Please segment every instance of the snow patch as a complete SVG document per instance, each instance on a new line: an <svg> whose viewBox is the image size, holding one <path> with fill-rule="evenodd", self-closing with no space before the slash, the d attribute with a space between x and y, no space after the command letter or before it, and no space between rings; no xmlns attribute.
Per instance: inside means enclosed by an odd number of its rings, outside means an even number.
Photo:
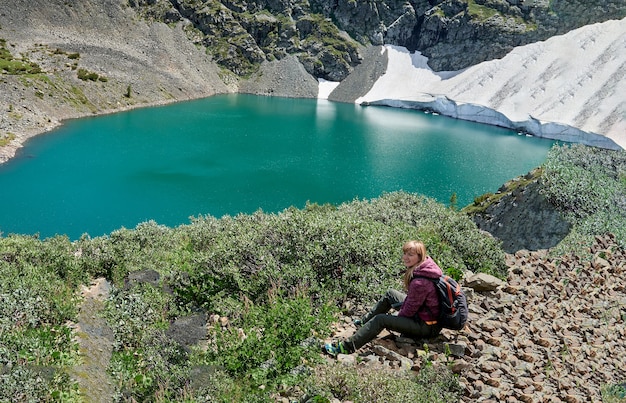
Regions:
<svg viewBox="0 0 626 403"><path fill-rule="evenodd" d="M582 143L612 149L626 148L626 53L626 18L586 26L563 35L552 37L545 41L518 47L501 59L484 62L457 72L434 72L427 65L428 59L418 52L411 53L405 47L385 46L389 61L386 73L380 77L368 93L354 102L365 105L374 104L431 110L449 116L521 130L538 136Z"/></svg>
<svg viewBox="0 0 626 403"><path fill-rule="evenodd" d="M318 88L318 99L328 99L329 96L332 91L341 83L337 82L330 81L320 78L318 80L319 85Z"/></svg>

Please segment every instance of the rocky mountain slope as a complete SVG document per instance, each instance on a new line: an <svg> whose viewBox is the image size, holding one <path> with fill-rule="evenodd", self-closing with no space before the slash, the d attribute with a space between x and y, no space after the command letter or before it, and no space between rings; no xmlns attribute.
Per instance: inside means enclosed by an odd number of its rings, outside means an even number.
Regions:
<svg viewBox="0 0 626 403"><path fill-rule="evenodd" d="M134 107L172 102L232 91L228 78L220 75L220 69L206 54L204 50L193 45L181 27L169 27L162 23L146 23L121 0L89 1L0 0L0 48L4 48L0 71L0 143L0 163L12 156L20 145L30 137L55 127L63 120L92 114L112 112ZM35 72L20 69L20 64L37 66Z"/></svg>
<svg viewBox="0 0 626 403"><path fill-rule="evenodd" d="M309 73L315 76L339 82L360 60L355 43L378 45L388 44L405 47L411 51L419 51L429 58L429 65L435 70L458 70L484 61L501 57L517 46L543 40L585 25L626 16L626 5L619 0L565 1L473 0L415 0L407 2L390 1L370 2L317 0L310 1L260 1L254 0L209 2L196 0L132 0L128 3L145 17L170 23L185 21L193 35L193 40L206 46L219 64L238 73L250 71L253 65L268 60L280 59L289 54L296 54ZM342 35L339 30L346 32L350 36Z"/></svg>

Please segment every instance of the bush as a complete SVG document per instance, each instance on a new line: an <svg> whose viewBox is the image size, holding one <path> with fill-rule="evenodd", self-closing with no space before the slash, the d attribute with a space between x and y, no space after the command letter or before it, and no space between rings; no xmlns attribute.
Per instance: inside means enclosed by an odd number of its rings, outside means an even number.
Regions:
<svg viewBox="0 0 626 403"><path fill-rule="evenodd" d="M207 353L203 355L202 362L206 364L225 368L232 376L245 379L254 390L262 385L275 383L293 373L303 363L319 360L319 345L317 341L319 336L329 334L330 325L333 321L332 309L328 306L315 307L309 297L301 294L290 297L277 295L270 295L268 304L260 305L248 305L239 317L231 318L231 323L226 327L216 324L209 330L211 339Z"/></svg>
<svg viewBox="0 0 626 403"><path fill-rule="evenodd" d="M66 402L76 398L77 388L69 379L66 369L78 361L77 347L68 323L75 318L77 311L76 287L79 277L72 269L72 257L63 238L55 238L44 244L35 237L12 236L0 239L0 401L41 401L51 393L56 396L64 396Z"/></svg>
<svg viewBox="0 0 626 403"><path fill-rule="evenodd" d="M545 186L545 194L549 201L559 209L572 224L576 233L583 236L591 237L597 234L613 233L622 245L626 245L626 167L626 152L601 149L578 145L556 145L550 151L544 166L542 180Z"/></svg>
<svg viewBox="0 0 626 403"><path fill-rule="evenodd" d="M350 367L335 363L334 364L316 368L315 375L307 379L305 386L307 397L319 399L314 401L329 401L336 399L343 401L401 403L410 402L425 403L443 403L459 401L462 390L455 375L445 367L426 365L420 371L417 376L413 373L370 368Z"/></svg>
<svg viewBox="0 0 626 403"><path fill-rule="evenodd" d="M97 73L93 72L89 72L88 70L81 68L79 68L77 74L78 78L84 81L89 81L87 80L93 81L97 81L100 77Z"/></svg>

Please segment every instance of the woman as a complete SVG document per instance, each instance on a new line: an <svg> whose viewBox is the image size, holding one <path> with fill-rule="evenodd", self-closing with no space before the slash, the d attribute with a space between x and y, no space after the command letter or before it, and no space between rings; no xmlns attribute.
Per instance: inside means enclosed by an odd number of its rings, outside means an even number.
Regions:
<svg viewBox="0 0 626 403"><path fill-rule="evenodd" d="M365 316L354 323L361 326L355 334L345 340L326 344L324 348L327 353L335 357L338 353L347 354L354 352L373 339L384 329L395 331L414 338L430 338L435 337L441 332L441 327L437 322L439 311L439 302L434 283L429 279L437 279L442 275L442 271L434 261L427 254L425 246L422 242L413 240L405 243L403 247L403 262L406 268L403 277L403 281L407 294L394 290L389 290ZM396 317L388 313L390 309L401 307Z"/></svg>

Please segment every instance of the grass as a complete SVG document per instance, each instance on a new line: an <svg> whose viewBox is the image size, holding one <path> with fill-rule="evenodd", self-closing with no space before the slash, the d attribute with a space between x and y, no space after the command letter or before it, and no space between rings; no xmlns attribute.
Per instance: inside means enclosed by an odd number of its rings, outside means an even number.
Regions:
<svg viewBox="0 0 626 403"><path fill-rule="evenodd" d="M15 138L16 137L15 134L8 132L5 136L1 136L0 139L0 147L3 147L7 145L12 142Z"/></svg>
<svg viewBox="0 0 626 403"><path fill-rule="evenodd" d="M0 39L0 71L10 75L27 74L37 74L42 72L41 68L36 63L23 59L16 59L7 48L5 39Z"/></svg>

